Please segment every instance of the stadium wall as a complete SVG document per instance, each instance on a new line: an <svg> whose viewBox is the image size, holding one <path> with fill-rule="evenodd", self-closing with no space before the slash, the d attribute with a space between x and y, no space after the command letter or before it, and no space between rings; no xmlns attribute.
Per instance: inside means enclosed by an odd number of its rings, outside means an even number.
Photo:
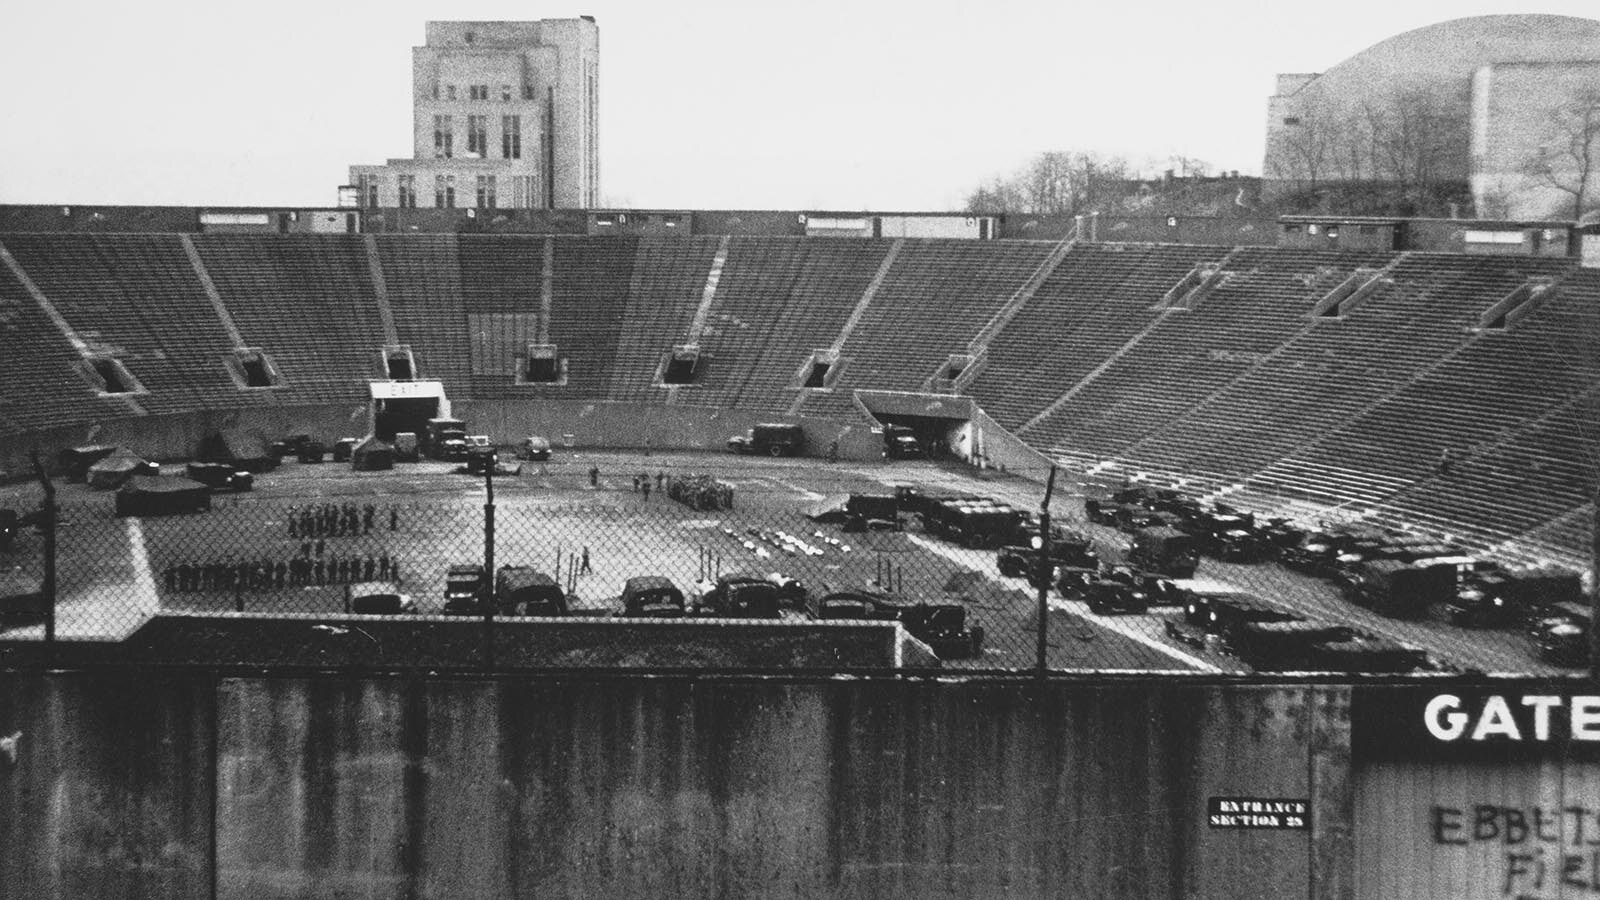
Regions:
<svg viewBox="0 0 1600 900"><path fill-rule="evenodd" d="M0 758L0 881L16 896L297 897L391 896L822 897L1126 896L1188 898L1346 898L1352 894L1348 687L910 681L757 681L722 678L273 679L117 672L11 675L0 680L0 731L19 735L15 760ZM1213 797L1292 798L1306 805L1314 829L1224 828L1208 817Z"/></svg>
<svg viewBox="0 0 1600 900"><path fill-rule="evenodd" d="M512 445L533 434L545 436L556 446L725 451L729 437L742 434L759 422L792 421L802 425L807 439L806 455L823 456L833 440L838 439L840 459L875 460L882 457L882 440L866 421L851 422L805 417L777 416L741 409L694 406L530 399L523 401L458 401L452 404L457 416L469 422L472 429L487 433L499 445Z"/></svg>
<svg viewBox="0 0 1600 900"><path fill-rule="evenodd" d="M824 456L832 440L839 440L838 457L849 460L876 460L882 458L882 439L865 419L853 422L807 417L786 417L743 410L693 406L529 399L525 400L453 401L452 412L469 423L471 432L488 434L498 445L511 447L533 433L547 437L556 446L725 451L727 439L763 421L798 421L807 433L807 455ZM10 435L0 442L0 478L31 478L31 451L37 446L48 465L62 449L86 443L116 444L131 449L146 458L161 461L194 459L203 440L224 429L240 429L268 440L303 431L330 443L341 437L359 437L369 433L369 403L359 402L311 406L273 407L137 417Z"/></svg>

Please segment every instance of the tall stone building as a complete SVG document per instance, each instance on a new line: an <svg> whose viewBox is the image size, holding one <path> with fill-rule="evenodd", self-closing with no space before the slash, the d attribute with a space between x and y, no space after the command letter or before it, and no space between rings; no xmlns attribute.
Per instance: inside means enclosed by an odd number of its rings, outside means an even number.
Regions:
<svg viewBox="0 0 1600 900"><path fill-rule="evenodd" d="M1480 216L1519 218L1574 218L1575 199L1559 185L1575 185L1582 174L1563 147L1569 143L1571 124L1600 92L1600 21L1566 16L1519 14L1470 17L1438 23L1388 38L1319 74L1278 74L1277 91L1268 104L1263 193L1269 199L1358 183L1402 186L1419 192L1431 185L1460 185L1470 196ZM1600 201L1600 177L1595 177L1594 200Z"/></svg>
<svg viewBox="0 0 1600 900"><path fill-rule="evenodd" d="M349 172L363 208L593 208L599 200L598 107L598 28L592 16L524 22L427 22L425 46L413 47L413 156L379 165L352 165Z"/></svg>

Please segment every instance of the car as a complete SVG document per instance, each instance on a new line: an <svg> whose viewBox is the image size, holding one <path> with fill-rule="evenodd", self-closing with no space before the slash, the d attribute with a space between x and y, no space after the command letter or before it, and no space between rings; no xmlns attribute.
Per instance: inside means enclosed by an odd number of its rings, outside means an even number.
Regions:
<svg viewBox="0 0 1600 900"><path fill-rule="evenodd" d="M714 585L698 599L692 611L696 615L730 618L779 618L783 600L777 585L766 575L745 572L725 574L718 577Z"/></svg>
<svg viewBox="0 0 1600 900"><path fill-rule="evenodd" d="M225 489L241 492L247 492L253 490L253 474L224 463L192 462L185 467L187 477L216 489Z"/></svg>
<svg viewBox="0 0 1600 900"><path fill-rule="evenodd" d="M479 563L453 564L447 569L444 592L445 603L443 613L453 615L480 615L484 613L485 596L490 586L483 566Z"/></svg>
<svg viewBox="0 0 1600 900"><path fill-rule="evenodd" d="M626 582L620 599L621 609L616 612L616 617L653 618L682 618L687 614L685 596L668 577L654 575L631 577Z"/></svg>
<svg viewBox="0 0 1600 900"><path fill-rule="evenodd" d="M1091 612L1098 615L1117 613L1142 614L1147 613L1150 605L1148 596L1139 588L1123 581L1107 578L1096 578L1084 587L1081 595Z"/></svg>
<svg viewBox="0 0 1600 900"><path fill-rule="evenodd" d="M376 581L345 585L345 612L368 615L390 615L414 613L416 609L415 601L410 595L403 593L397 583L386 581Z"/></svg>
<svg viewBox="0 0 1600 900"><path fill-rule="evenodd" d="M568 598L555 579L548 574L530 567L505 565L500 567L496 574L495 600L497 612L504 615L543 617L558 617L568 614Z"/></svg>
<svg viewBox="0 0 1600 900"><path fill-rule="evenodd" d="M537 435L526 437L522 443L517 447L516 455L520 458L532 461L546 461L551 458L552 448L548 439Z"/></svg>
<svg viewBox="0 0 1600 900"><path fill-rule="evenodd" d="M821 620L861 620L873 618L875 607L871 594L855 591L837 591L822 594L808 604L807 609L812 617Z"/></svg>
<svg viewBox="0 0 1600 900"><path fill-rule="evenodd" d="M887 459L914 459L923 457L925 453L922 445L911 428L899 425L886 425L883 432L884 454Z"/></svg>

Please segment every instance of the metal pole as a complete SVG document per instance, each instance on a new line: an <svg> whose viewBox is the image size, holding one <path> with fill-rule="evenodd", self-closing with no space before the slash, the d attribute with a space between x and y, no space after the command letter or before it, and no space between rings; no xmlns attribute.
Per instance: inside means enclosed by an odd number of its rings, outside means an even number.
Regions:
<svg viewBox="0 0 1600 900"><path fill-rule="evenodd" d="M494 642L493 621L495 601L495 559L494 554L495 532L495 511L493 481L493 474L497 464L497 455L490 453L485 470L486 501L484 507L484 563L486 583L481 586L485 631L485 661L487 669L494 669Z"/></svg>
<svg viewBox="0 0 1600 900"><path fill-rule="evenodd" d="M1050 506L1057 470L1057 466L1052 463L1040 512L1040 540L1039 557L1036 562L1034 576L1040 582L1037 586L1038 619L1037 628L1037 673L1042 679L1047 673L1046 657L1048 642L1048 596L1050 588L1049 578L1038 578L1039 571L1051 566L1051 535Z"/></svg>
<svg viewBox="0 0 1600 900"><path fill-rule="evenodd" d="M34 447L32 451L32 463L44 493L40 509L42 519L44 543L44 570L41 585L41 590L45 604L45 638L48 657L53 654L57 621L57 508L55 500L56 491L41 461L38 448Z"/></svg>

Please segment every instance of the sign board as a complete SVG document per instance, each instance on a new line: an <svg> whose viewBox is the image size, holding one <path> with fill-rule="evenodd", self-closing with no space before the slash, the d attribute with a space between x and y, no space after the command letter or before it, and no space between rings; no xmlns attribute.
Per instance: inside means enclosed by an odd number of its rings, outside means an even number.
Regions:
<svg viewBox="0 0 1600 900"><path fill-rule="evenodd" d="M407 399L438 398L443 396L442 383L437 381L373 381L369 382L372 399L388 400L393 399Z"/></svg>
<svg viewBox="0 0 1600 900"><path fill-rule="evenodd" d="M1580 685L1509 685L1501 686L1455 685L1432 687L1357 687L1352 694L1352 752L1359 761L1507 761L1543 758L1600 760L1600 694L1583 691Z"/></svg>
<svg viewBox="0 0 1600 900"><path fill-rule="evenodd" d="M1267 798L1227 796L1208 798L1207 821L1209 827L1221 829L1281 830L1310 830L1310 801L1302 798Z"/></svg>

